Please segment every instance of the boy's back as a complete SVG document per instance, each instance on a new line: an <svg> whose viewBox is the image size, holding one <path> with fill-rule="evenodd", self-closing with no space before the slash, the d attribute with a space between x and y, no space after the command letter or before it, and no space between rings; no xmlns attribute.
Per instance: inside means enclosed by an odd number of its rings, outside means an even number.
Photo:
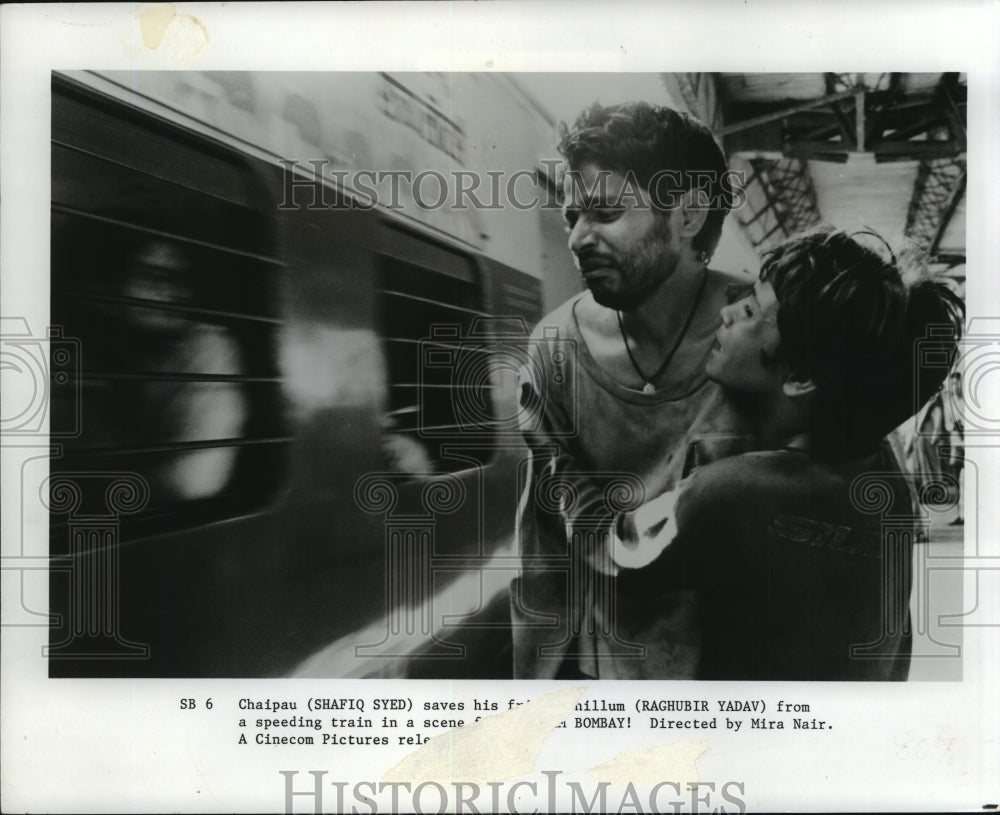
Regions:
<svg viewBox="0 0 1000 815"><path fill-rule="evenodd" d="M619 574L619 592L643 592L649 598L679 588L701 588L705 594L699 679L824 680L906 680L910 656L909 601L916 516L910 492L891 451L884 445L878 455L860 464L836 469L818 462L802 451L788 449L743 455L705 466L695 475L677 504L678 537L649 567Z"/></svg>

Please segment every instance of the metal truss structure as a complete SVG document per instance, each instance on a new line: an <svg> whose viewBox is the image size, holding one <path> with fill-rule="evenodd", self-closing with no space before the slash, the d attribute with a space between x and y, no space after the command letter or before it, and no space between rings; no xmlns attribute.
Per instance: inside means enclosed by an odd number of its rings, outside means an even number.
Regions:
<svg viewBox="0 0 1000 815"><path fill-rule="evenodd" d="M870 153L877 162L920 161L908 210L905 234L929 254L933 263L947 267L964 263L964 251L955 252L941 246L942 238L964 196L966 183L966 121L967 90L957 73L944 73L933 88L913 82L909 74L884 73L875 80L862 74L826 73L821 80L825 94L812 99L781 100L727 93L718 74L663 74L664 85L677 102L710 126L719 137L728 156L746 158L753 172L745 185L748 203L740 222L754 247L763 247L820 221L808 161L846 162L851 153Z"/></svg>
<svg viewBox="0 0 1000 815"><path fill-rule="evenodd" d="M744 186L749 203L757 202L752 216L741 218L741 223L754 248L766 248L772 244L818 223L820 219L815 192L807 163L799 159L753 159L749 162L754 171ZM754 194L753 184L759 185L759 195Z"/></svg>
<svg viewBox="0 0 1000 815"><path fill-rule="evenodd" d="M966 160L962 158L942 158L931 160L925 160L920 163L908 211L905 232L912 241L927 252L935 261L951 266L964 262L964 254L940 253L941 240L965 192L967 173Z"/></svg>
<svg viewBox="0 0 1000 815"><path fill-rule="evenodd" d="M874 88L865 87L863 75L824 74L826 96L785 106L775 112L773 102L723 102L726 124L721 131L728 154L746 151L777 151L788 157L846 163L849 153L870 152L877 162L923 159L952 158L966 150L966 87L958 82L958 73L945 73L932 91L925 93L903 93L903 74L884 74Z"/></svg>

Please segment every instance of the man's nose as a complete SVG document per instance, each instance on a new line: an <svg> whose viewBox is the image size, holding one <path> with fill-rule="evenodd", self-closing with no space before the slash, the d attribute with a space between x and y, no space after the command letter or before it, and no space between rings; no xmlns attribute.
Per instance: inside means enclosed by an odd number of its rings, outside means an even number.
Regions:
<svg viewBox="0 0 1000 815"><path fill-rule="evenodd" d="M593 247L596 243L596 237L588 218L579 217L569 232L568 243L569 248L574 254L578 255Z"/></svg>
<svg viewBox="0 0 1000 815"><path fill-rule="evenodd" d="M720 311L723 325L727 328L731 326L735 319L735 304L731 304L723 307Z"/></svg>

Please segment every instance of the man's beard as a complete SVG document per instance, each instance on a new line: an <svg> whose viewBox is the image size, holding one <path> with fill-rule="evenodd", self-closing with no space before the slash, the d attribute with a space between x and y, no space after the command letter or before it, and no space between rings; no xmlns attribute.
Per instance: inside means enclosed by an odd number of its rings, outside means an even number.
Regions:
<svg viewBox="0 0 1000 815"><path fill-rule="evenodd" d="M614 290L604 286L602 280L585 281L585 285L590 289L595 302L607 308L622 311L632 311L647 300L666 278L650 280L641 286L630 286L626 289Z"/></svg>
<svg viewBox="0 0 1000 815"><path fill-rule="evenodd" d="M669 233L651 235L632 253L624 257L617 263L619 287L614 289L606 284L606 279L599 277L592 280L584 279L585 284L590 290L596 303L608 308L623 311L631 311L641 305L667 280L676 272L680 257L669 246Z"/></svg>

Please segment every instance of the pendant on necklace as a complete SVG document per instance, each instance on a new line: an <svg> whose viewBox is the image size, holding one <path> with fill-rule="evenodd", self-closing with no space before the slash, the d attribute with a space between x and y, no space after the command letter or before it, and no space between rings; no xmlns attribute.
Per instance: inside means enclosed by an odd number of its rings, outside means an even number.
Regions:
<svg viewBox="0 0 1000 815"><path fill-rule="evenodd" d="M656 390L651 382L647 382L642 389L643 394L653 394Z"/></svg>

